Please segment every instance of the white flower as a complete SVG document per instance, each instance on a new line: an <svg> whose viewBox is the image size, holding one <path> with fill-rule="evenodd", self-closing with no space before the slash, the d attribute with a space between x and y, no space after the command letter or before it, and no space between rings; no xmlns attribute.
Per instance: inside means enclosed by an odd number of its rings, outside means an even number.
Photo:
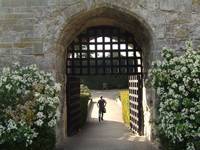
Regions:
<svg viewBox="0 0 200 150"><path fill-rule="evenodd" d="M42 122L44 121L40 119L36 121L35 124L40 127L42 126L44 122Z"/></svg>
<svg viewBox="0 0 200 150"><path fill-rule="evenodd" d="M161 61L157 61L157 66L161 66Z"/></svg>
<svg viewBox="0 0 200 150"><path fill-rule="evenodd" d="M17 89L17 94L21 94L22 90L21 89Z"/></svg>
<svg viewBox="0 0 200 150"><path fill-rule="evenodd" d="M25 92L25 96L26 95L30 93L30 90L25 90L24 94Z"/></svg>
<svg viewBox="0 0 200 150"><path fill-rule="evenodd" d="M173 89L170 88L169 91L169 95L174 95L175 94Z"/></svg>
<svg viewBox="0 0 200 150"><path fill-rule="evenodd" d="M40 105L39 108L40 111L43 111L44 110L44 106L42 105Z"/></svg>
<svg viewBox="0 0 200 150"><path fill-rule="evenodd" d="M57 83L56 83L54 87L56 88L54 89L58 92L61 91L61 84Z"/></svg>
<svg viewBox="0 0 200 150"><path fill-rule="evenodd" d="M36 92L35 92L34 96L37 97L41 96L40 95L40 93Z"/></svg>
<svg viewBox="0 0 200 150"><path fill-rule="evenodd" d="M190 119L193 120L195 120L195 116L194 115L190 115Z"/></svg>
<svg viewBox="0 0 200 150"><path fill-rule="evenodd" d="M186 72L187 70L187 68L185 66L181 68L182 73L183 72Z"/></svg>
<svg viewBox="0 0 200 150"><path fill-rule="evenodd" d="M195 108L191 108L190 111L191 112L195 112L196 111Z"/></svg>
<svg viewBox="0 0 200 150"><path fill-rule="evenodd" d="M157 94L160 95L161 93L161 91L159 87L157 90Z"/></svg>
<svg viewBox="0 0 200 150"><path fill-rule="evenodd" d="M52 120L48 122L48 126L50 127L54 127L56 124L56 119L52 119Z"/></svg>
<svg viewBox="0 0 200 150"><path fill-rule="evenodd" d="M185 87L183 86L179 86L179 91L184 92L185 92Z"/></svg>
<svg viewBox="0 0 200 150"><path fill-rule="evenodd" d="M165 56L168 58L172 57L171 56L169 53Z"/></svg>
<svg viewBox="0 0 200 150"><path fill-rule="evenodd" d="M5 86L7 90L11 90L12 86L11 84L8 84Z"/></svg>
<svg viewBox="0 0 200 150"><path fill-rule="evenodd" d="M35 100L40 103L45 103L46 99L45 97L41 96Z"/></svg>
<svg viewBox="0 0 200 150"><path fill-rule="evenodd" d="M195 150L194 144L192 143L187 143L187 149L185 150Z"/></svg>
<svg viewBox="0 0 200 150"><path fill-rule="evenodd" d="M17 129L17 126L14 120L10 119L8 122L7 129L9 131L15 129Z"/></svg>
<svg viewBox="0 0 200 150"><path fill-rule="evenodd" d="M23 126L26 124L24 121L20 121L19 123L22 127Z"/></svg>
<svg viewBox="0 0 200 150"><path fill-rule="evenodd" d="M18 75L14 75L11 77L15 80L17 80L21 81L22 79L22 77Z"/></svg>
<svg viewBox="0 0 200 150"><path fill-rule="evenodd" d="M44 116L43 112L38 112L37 114L37 118L40 119L45 118L45 114Z"/></svg>
<svg viewBox="0 0 200 150"><path fill-rule="evenodd" d="M177 88L178 84L177 86L177 83L173 83L172 86L173 88Z"/></svg>
<svg viewBox="0 0 200 150"><path fill-rule="evenodd" d="M34 131L33 130L33 135L32 135L35 139L38 135L38 133Z"/></svg>

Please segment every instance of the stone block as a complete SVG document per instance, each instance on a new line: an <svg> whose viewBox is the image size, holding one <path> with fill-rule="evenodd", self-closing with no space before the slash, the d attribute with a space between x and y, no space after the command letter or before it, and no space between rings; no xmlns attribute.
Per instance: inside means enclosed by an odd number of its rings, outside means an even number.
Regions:
<svg viewBox="0 0 200 150"><path fill-rule="evenodd" d="M180 28L176 30L175 33L175 37L178 38L183 38L184 39L189 37L189 33L190 33L189 29L184 28Z"/></svg>
<svg viewBox="0 0 200 150"><path fill-rule="evenodd" d="M34 64L36 64L36 62L34 58L34 56L28 55L18 55L18 57L17 57L20 64L23 64L24 66Z"/></svg>
<svg viewBox="0 0 200 150"><path fill-rule="evenodd" d="M148 0L147 5L147 9L153 10L154 11L158 9L159 7L159 0Z"/></svg>
<svg viewBox="0 0 200 150"><path fill-rule="evenodd" d="M187 18L179 17L180 18L175 18L170 21L169 23L172 24L177 24L181 25L182 24L186 24L191 23L191 18Z"/></svg>
<svg viewBox="0 0 200 150"><path fill-rule="evenodd" d="M12 26L17 23L17 20L16 19L11 19L12 18L2 19L2 20L0 20L0 26L8 26L9 25L9 26ZM6 17L5 17L6 18Z"/></svg>
<svg viewBox="0 0 200 150"><path fill-rule="evenodd" d="M1 3L2 7L26 7L26 2L28 1L24 0L1 0Z"/></svg>
<svg viewBox="0 0 200 150"><path fill-rule="evenodd" d="M199 39L195 40L193 40L193 48L200 51L200 36Z"/></svg>
<svg viewBox="0 0 200 150"><path fill-rule="evenodd" d="M43 43L41 42L36 42L38 43L34 43L33 46L33 53L36 54L43 54Z"/></svg>
<svg viewBox="0 0 200 150"><path fill-rule="evenodd" d="M178 4L177 2L177 6L178 10L182 11L180 12L191 13L192 9L192 0L177 0Z"/></svg>
<svg viewBox="0 0 200 150"><path fill-rule="evenodd" d="M193 26L192 31L192 39L200 40L200 25L194 28ZM199 44L200 44L200 43L199 42Z"/></svg>
<svg viewBox="0 0 200 150"><path fill-rule="evenodd" d="M33 30L33 26L32 25L26 26L28 25L14 25L13 27L13 31L22 32L28 30Z"/></svg>
<svg viewBox="0 0 200 150"><path fill-rule="evenodd" d="M5 28L6 26L2 29L4 29L4 32L3 30L1 34L0 37L1 35L0 42L5 43L13 43L18 42L20 38L24 35L23 33L15 32L16 31L11 31L12 28L13 27L8 25L8 28Z"/></svg>
<svg viewBox="0 0 200 150"><path fill-rule="evenodd" d="M48 6L48 0L27 0L27 6L31 7L34 6L40 7L41 6Z"/></svg>
<svg viewBox="0 0 200 150"><path fill-rule="evenodd" d="M41 42L43 40L40 38L29 37L25 38L22 38L21 41L24 42L33 42L33 43L37 42Z"/></svg>
<svg viewBox="0 0 200 150"><path fill-rule="evenodd" d="M9 13L5 15L5 18L8 19L26 19L33 18L33 14L29 13Z"/></svg>
<svg viewBox="0 0 200 150"><path fill-rule="evenodd" d="M33 49L27 48L15 48L11 51L11 55L15 56L24 55L30 55L30 51Z"/></svg>
<svg viewBox="0 0 200 150"><path fill-rule="evenodd" d="M13 46L13 44L11 43L0 43L0 49L3 48L12 48Z"/></svg>
<svg viewBox="0 0 200 150"><path fill-rule="evenodd" d="M159 25L155 27L155 34L157 38L157 39L161 39L165 37L166 30L166 26L164 25Z"/></svg>
<svg viewBox="0 0 200 150"><path fill-rule="evenodd" d="M199 27L200 25L198 25L200 22L200 13L192 13L191 17L191 21L193 24L197 24Z"/></svg>
<svg viewBox="0 0 200 150"><path fill-rule="evenodd" d="M157 13L159 12L154 12L152 13L148 13L148 17L147 18L148 22L154 26L165 25L166 23L166 17L164 13L162 12Z"/></svg>
<svg viewBox="0 0 200 150"><path fill-rule="evenodd" d="M192 0L192 11L195 12L200 12L200 1L198 0Z"/></svg>
<svg viewBox="0 0 200 150"><path fill-rule="evenodd" d="M18 43L14 43L13 48L32 48L33 44L31 43L22 42Z"/></svg>
<svg viewBox="0 0 200 150"><path fill-rule="evenodd" d="M0 48L0 56L6 56L4 55L9 56L10 54L11 49L9 48Z"/></svg>
<svg viewBox="0 0 200 150"><path fill-rule="evenodd" d="M192 1L190 0L161 0L160 3L160 8L161 10L170 11L176 11L187 12L191 12L192 8Z"/></svg>
<svg viewBox="0 0 200 150"><path fill-rule="evenodd" d="M192 5L199 5L200 7L200 1L198 0L192 0Z"/></svg>
<svg viewBox="0 0 200 150"><path fill-rule="evenodd" d="M37 55L43 55L43 43L41 42L30 43L26 43L20 42L22 43L14 43L14 46L12 51L10 52L14 55L34 55L32 56Z"/></svg>
<svg viewBox="0 0 200 150"><path fill-rule="evenodd" d="M6 56L1 56L0 54L0 68L7 67L9 67L12 63L13 62L12 57L8 55Z"/></svg>
<svg viewBox="0 0 200 150"><path fill-rule="evenodd" d="M177 3L176 1L178 0L160 0L160 9L163 10L169 11L174 10L176 9Z"/></svg>

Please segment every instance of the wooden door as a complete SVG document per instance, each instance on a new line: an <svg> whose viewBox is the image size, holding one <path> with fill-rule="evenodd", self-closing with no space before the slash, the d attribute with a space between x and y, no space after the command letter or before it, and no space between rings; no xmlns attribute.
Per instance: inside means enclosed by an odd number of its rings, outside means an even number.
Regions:
<svg viewBox="0 0 200 150"><path fill-rule="evenodd" d="M77 133L80 127L81 114L80 109L80 79L76 77L68 77L67 84L67 135L70 136L71 136Z"/></svg>

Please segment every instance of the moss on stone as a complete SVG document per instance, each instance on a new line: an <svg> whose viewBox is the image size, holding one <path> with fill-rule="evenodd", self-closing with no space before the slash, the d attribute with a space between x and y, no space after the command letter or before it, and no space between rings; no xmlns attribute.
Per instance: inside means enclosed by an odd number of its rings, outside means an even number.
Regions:
<svg viewBox="0 0 200 150"><path fill-rule="evenodd" d="M195 5L200 5L200 0L192 0L192 4Z"/></svg>
<svg viewBox="0 0 200 150"><path fill-rule="evenodd" d="M8 43L0 43L0 48L12 48L12 44Z"/></svg>
<svg viewBox="0 0 200 150"><path fill-rule="evenodd" d="M178 18L179 19L175 19L171 21L171 24L184 24L192 22L191 21L186 19Z"/></svg>
<svg viewBox="0 0 200 150"><path fill-rule="evenodd" d="M20 42L22 43L15 43L14 46L16 48L27 48L32 47L32 43L26 43Z"/></svg>
<svg viewBox="0 0 200 150"><path fill-rule="evenodd" d="M176 31L176 38L184 38L188 37L189 33L189 30L187 29L180 29Z"/></svg>

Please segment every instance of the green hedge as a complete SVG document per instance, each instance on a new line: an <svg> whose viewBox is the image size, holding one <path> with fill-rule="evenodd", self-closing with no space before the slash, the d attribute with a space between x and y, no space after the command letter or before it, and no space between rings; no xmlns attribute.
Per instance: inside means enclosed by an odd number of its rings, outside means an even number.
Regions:
<svg viewBox="0 0 200 150"><path fill-rule="evenodd" d="M96 75L94 76L87 76L81 77L81 82L86 85L91 89L96 89L100 90L103 89L103 83L106 83L107 84L107 88L110 89L123 89L128 87L128 76L126 75L102 75L104 76L100 75Z"/></svg>
<svg viewBox="0 0 200 150"><path fill-rule="evenodd" d="M124 90L120 91L120 98L122 105L122 110L123 120L126 125L130 126L130 110L129 95L129 91L127 90Z"/></svg>
<svg viewBox="0 0 200 150"><path fill-rule="evenodd" d="M81 127L83 127L87 119L88 109L88 102L90 98L90 96L88 95L81 94L80 99L81 114Z"/></svg>
<svg viewBox="0 0 200 150"><path fill-rule="evenodd" d="M87 118L88 110L88 102L91 98L91 94L90 91L86 85L81 84L80 100L81 114L81 127L83 127L86 122Z"/></svg>

